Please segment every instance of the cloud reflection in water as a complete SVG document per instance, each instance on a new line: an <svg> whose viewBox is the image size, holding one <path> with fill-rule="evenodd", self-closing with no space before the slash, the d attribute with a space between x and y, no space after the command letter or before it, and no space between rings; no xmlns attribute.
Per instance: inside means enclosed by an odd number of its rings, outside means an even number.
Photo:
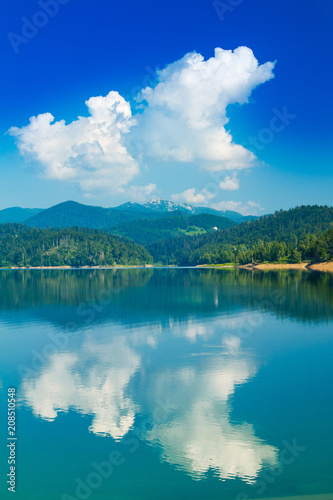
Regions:
<svg viewBox="0 0 333 500"><path fill-rule="evenodd" d="M158 367L152 376L144 379L145 388L140 394L130 393L129 385L136 374L139 378L146 369L144 358L140 353L140 349L150 349L151 355L158 351L158 346L163 334L160 327L147 331L147 339L135 329L128 335L117 334L106 340L101 341L87 334L81 346L73 352L59 352L50 357L48 366L34 378L24 380L22 390L27 405L31 407L35 415L50 421L54 420L60 412L76 411L93 416L90 431L96 434L110 436L118 441L133 428L137 411L142 408L152 408L147 412L152 414L154 401L170 399L173 408L162 422L154 422L145 435L146 442L161 449L162 459L199 479L211 470L223 480L237 477L249 483L254 482L263 467L277 465L279 451L257 437L253 425L246 423L236 423L231 420L231 399L237 387L246 383L257 373L256 358L243 350L240 339L234 335L223 337L220 349L209 356L191 356L191 348L199 338L206 340L224 323L219 320L208 323L194 323L190 320L181 328L173 326L174 339L179 338L181 329L189 351L185 362L170 360L172 367ZM233 325L238 323L234 318Z"/></svg>

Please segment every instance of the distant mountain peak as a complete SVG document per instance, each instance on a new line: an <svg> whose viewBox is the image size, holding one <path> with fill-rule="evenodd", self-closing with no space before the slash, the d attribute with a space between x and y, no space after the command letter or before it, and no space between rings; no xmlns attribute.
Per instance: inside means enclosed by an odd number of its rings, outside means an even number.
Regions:
<svg viewBox="0 0 333 500"><path fill-rule="evenodd" d="M143 206L147 209L155 211L164 212L184 212L189 215L198 215L204 213L215 215L224 216L232 220L238 221L242 221L247 220L253 218L253 216L245 217L239 213L234 211L224 210L217 210L209 207L193 206L187 203L180 204L170 201L157 198L151 200L144 203Z"/></svg>
<svg viewBox="0 0 333 500"><path fill-rule="evenodd" d="M222 216L238 222L257 218L254 216L244 216L237 212L226 210L217 210L212 208L199 206L193 206L188 203L178 203L171 201L158 198L154 198L141 204L129 201L117 207L113 208L115 210L119 210L133 212L147 212L154 213L158 212L163 214L173 213L173 215L181 214L182 213L188 215L197 215L205 213Z"/></svg>
<svg viewBox="0 0 333 500"><path fill-rule="evenodd" d="M143 206L150 209L161 211L167 211L169 212L178 210L187 211L191 213L196 209L190 205L186 203L182 204L178 204L174 202L157 198L151 200L144 203Z"/></svg>

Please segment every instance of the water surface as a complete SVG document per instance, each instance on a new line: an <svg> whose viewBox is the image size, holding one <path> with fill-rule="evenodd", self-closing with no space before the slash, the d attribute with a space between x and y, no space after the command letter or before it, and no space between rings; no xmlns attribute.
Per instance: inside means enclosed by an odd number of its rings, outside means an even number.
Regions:
<svg viewBox="0 0 333 500"><path fill-rule="evenodd" d="M17 500L95 499L128 500L207 499L306 498L327 500L333 498L332 364L333 344L333 276L312 272L257 272L205 269L123 269L119 270L34 270L0 271L1 419L1 498L10 498L6 483L7 465L6 395L8 387L16 387L18 392L17 471Z"/></svg>

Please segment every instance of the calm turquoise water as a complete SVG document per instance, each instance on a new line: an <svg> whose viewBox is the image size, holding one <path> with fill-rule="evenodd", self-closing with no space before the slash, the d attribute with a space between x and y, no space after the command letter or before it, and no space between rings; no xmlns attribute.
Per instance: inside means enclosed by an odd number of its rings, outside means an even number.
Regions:
<svg viewBox="0 0 333 500"><path fill-rule="evenodd" d="M7 450L6 401L8 387L16 387L17 393L16 500L96 499L107 500L210 500L312 496L312 500L333 492L333 396L333 277L319 273L291 272L250 273L246 271L199 269L133 269L119 270L0 271L0 329L1 385L0 498L13 498L7 490Z"/></svg>

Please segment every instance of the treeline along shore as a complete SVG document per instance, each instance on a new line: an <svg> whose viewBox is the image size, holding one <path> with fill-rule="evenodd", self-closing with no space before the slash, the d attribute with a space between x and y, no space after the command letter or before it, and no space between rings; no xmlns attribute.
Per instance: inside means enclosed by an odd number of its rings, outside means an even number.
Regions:
<svg viewBox="0 0 333 500"><path fill-rule="evenodd" d="M165 218L153 220L140 219L126 226L126 236L121 234L122 227L99 230L84 227L46 228L30 227L22 223L8 223L0 225L0 268L81 267L140 266L162 265L173 266L236 266L259 269L289 269L294 268L332 271L333 251L333 208L325 206L303 206L286 211L281 211L252 220L236 223L226 223L226 218L203 214L196 218L173 217L172 221ZM210 227L212 222L221 227ZM174 234L166 239L165 234ZM199 225L193 227L193 222ZM133 225L133 232L129 231Z"/></svg>

